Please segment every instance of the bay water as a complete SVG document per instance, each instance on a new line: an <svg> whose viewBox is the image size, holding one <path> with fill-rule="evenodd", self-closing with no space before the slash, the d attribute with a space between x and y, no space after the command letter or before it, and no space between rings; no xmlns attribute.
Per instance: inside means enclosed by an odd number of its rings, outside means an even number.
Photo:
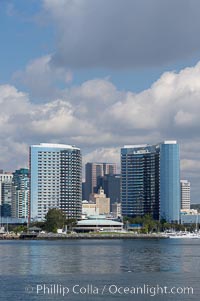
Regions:
<svg viewBox="0 0 200 301"><path fill-rule="evenodd" d="M0 240L0 301L29 300L132 300L156 300L160 301L171 300L200 300L200 239L123 239L103 240L99 239L93 240L79 239L75 240L46 240L40 241L34 240L24 241Z"/></svg>

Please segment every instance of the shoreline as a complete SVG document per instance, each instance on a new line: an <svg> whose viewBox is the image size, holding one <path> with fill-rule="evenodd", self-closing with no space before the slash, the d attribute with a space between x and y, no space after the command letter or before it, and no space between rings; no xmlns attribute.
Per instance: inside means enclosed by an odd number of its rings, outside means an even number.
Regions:
<svg viewBox="0 0 200 301"><path fill-rule="evenodd" d="M28 233L24 233L19 236L17 235L9 235L11 234L0 236L0 240L64 240L85 239L135 239L164 239L169 238L168 236L160 234L138 234L122 233L94 234L90 233L90 234L86 233L82 234L81 233L73 234L44 234Z"/></svg>

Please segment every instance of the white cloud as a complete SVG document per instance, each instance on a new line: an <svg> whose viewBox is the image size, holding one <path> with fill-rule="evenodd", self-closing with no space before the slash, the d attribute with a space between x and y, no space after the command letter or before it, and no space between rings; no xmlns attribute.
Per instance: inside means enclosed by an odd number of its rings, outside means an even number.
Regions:
<svg viewBox="0 0 200 301"><path fill-rule="evenodd" d="M62 84L60 83L66 84L71 83L73 79L73 74L69 68L59 67L52 66L51 61L52 55L47 55L35 59L30 62L23 71L18 71L13 74L13 78L14 82L22 84L26 86L31 92L33 98L37 98L45 100L46 99L52 99L60 96L60 90L54 86L57 83Z"/></svg>
<svg viewBox="0 0 200 301"><path fill-rule="evenodd" d="M167 139L176 139L181 143L182 175L187 178L187 174L196 184L199 180L198 176L200 169L199 163L200 157L200 147L199 140L200 120L198 116L200 109L200 62L196 66L185 69L178 73L174 72L168 72L162 75L149 89L137 94L118 90L108 79L96 79L85 82L79 86L70 87L60 91L61 97L41 104L30 101L29 96L25 93L18 91L15 87L8 85L0 85L0 102L1 106L0 117L0 137L4 143L0 147L1 156L0 165L16 166L12 158L16 157L16 161L22 162L28 159L25 155L29 144L43 142L57 142L70 144L75 144L80 147L85 155L84 161L119 161L119 148L125 144L154 143ZM25 152L21 151L24 146Z"/></svg>

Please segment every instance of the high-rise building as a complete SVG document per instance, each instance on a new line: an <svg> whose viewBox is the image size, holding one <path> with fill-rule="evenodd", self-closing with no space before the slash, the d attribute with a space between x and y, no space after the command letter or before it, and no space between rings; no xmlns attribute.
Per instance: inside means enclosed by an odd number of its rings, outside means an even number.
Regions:
<svg viewBox="0 0 200 301"><path fill-rule="evenodd" d="M80 218L82 209L82 200L81 183L82 179L81 170L82 161L80 149L74 146L68 145L42 143L38 145L31 145L30 150L30 211L32 219L43 220L49 209L54 208L59 208L70 218Z"/></svg>
<svg viewBox="0 0 200 301"><path fill-rule="evenodd" d="M122 183L121 190L122 212L122 216L142 216L149 213L155 219L164 219L169 222L179 222L180 218L180 167L179 146L176 141L165 141L156 145L140 145L126 146L121 149L121 163Z"/></svg>
<svg viewBox="0 0 200 301"><path fill-rule="evenodd" d="M160 218L165 220L169 222L180 222L180 161L179 146L176 141L165 141L159 144L160 162Z"/></svg>
<svg viewBox="0 0 200 301"><path fill-rule="evenodd" d="M95 193L91 194L91 199L96 205L96 207L99 212L99 214L106 214L106 215L110 214L110 198L107 198L105 194L103 189L101 187L98 191L98 193Z"/></svg>
<svg viewBox="0 0 200 301"><path fill-rule="evenodd" d="M159 219L159 154L155 146L145 145L135 145L131 146L126 146L121 149L121 174L122 178L121 189L122 215L131 217L142 216L146 214L150 214L154 219Z"/></svg>
<svg viewBox="0 0 200 301"><path fill-rule="evenodd" d="M117 203L115 202L120 203L121 197L121 174L107 174L102 177L97 177L97 186L98 190L101 186L103 188L106 195L106 196L110 198L111 212L112 210L112 204Z"/></svg>
<svg viewBox="0 0 200 301"><path fill-rule="evenodd" d="M7 217L11 217L11 213L12 197L12 180L13 176L12 173L9 173L5 172L5 174L2 170L2 172L0 175L0 216Z"/></svg>
<svg viewBox="0 0 200 301"><path fill-rule="evenodd" d="M87 163L85 166L85 181L86 179L85 186L85 194L84 198L88 200L91 193L97 193L98 189L97 184L97 178L106 174L116 174L116 164L114 163Z"/></svg>
<svg viewBox="0 0 200 301"><path fill-rule="evenodd" d="M18 170L17 170L13 173L12 190L12 217L21 218L28 218L28 212L29 206L28 208L29 194L29 170L26 168L22 168Z"/></svg>
<svg viewBox="0 0 200 301"><path fill-rule="evenodd" d="M190 209L190 202L191 204L190 195L190 182L187 180L182 180L180 181L181 189L181 209Z"/></svg>

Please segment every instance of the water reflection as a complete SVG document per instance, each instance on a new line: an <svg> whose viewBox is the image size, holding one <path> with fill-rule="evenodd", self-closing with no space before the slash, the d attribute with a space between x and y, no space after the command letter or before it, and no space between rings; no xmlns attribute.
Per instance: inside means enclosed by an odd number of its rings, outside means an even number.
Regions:
<svg viewBox="0 0 200 301"><path fill-rule="evenodd" d="M112 240L71 240L60 241L0 241L0 269L2 275L10 275L14 274L25 275L62 275L70 273L87 274L107 274L111 273L134 272L184 272L199 271L200 258L199 251L200 242L197 240Z"/></svg>

